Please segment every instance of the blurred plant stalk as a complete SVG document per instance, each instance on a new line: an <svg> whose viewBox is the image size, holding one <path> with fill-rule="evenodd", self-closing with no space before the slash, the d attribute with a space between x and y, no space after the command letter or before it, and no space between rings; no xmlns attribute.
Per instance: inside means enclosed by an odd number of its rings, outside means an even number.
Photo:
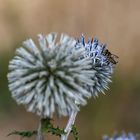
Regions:
<svg viewBox="0 0 140 140"><path fill-rule="evenodd" d="M76 111L72 111L72 112L69 118L68 122L64 131L67 133L65 135L64 133L61 137L61 140L68 140L68 137L72 129L73 124L74 125L76 117L78 112Z"/></svg>
<svg viewBox="0 0 140 140"><path fill-rule="evenodd" d="M36 140L44 140L44 137L42 127L42 119L40 119L39 124L38 131L37 132L37 136Z"/></svg>

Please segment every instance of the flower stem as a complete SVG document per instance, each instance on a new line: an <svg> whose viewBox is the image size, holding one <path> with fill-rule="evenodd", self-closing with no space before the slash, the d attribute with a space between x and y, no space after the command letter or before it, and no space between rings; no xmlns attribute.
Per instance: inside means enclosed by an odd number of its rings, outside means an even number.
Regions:
<svg viewBox="0 0 140 140"><path fill-rule="evenodd" d="M44 136L42 130L42 119L40 119L39 124L38 131L37 132L37 136L36 140L44 140Z"/></svg>
<svg viewBox="0 0 140 140"><path fill-rule="evenodd" d="M68 122L64 131L67 133L65 135L64 133L61 137L61 140L68 140L68 137L72 129L72 125L74 125L76 117L78 112L76 111L72 111L72 112L69 118Z"/></svg>

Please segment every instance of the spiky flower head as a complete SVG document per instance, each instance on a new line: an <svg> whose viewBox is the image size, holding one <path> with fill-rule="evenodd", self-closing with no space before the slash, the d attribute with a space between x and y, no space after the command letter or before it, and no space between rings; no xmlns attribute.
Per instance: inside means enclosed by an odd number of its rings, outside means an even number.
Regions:
<svg viewBox="0 0 140 140"><path fill-rule="evenodd" d="M92 70L95 71L95 75L92 76L92 80L94 81L94 85L92 86L91 86L87 84L85 86L86 89L91 92L93 96L98 96L98 93L101 92L104 94L104 89L108 89L108 85L110 81L111 83L111 76L113 72L115 64L116 66L117 61L114 59L119 58L115 55L111 54L109 50L108 50L106 45L100 44L97 39L89 39L87 43L85 40L85 37L82 35L80 39L78 39L76 44L75 46L77 49L82 48L84 48L86 52L84 56L82 57L86 58L90 58L92 61Z"/></svg>
<svg viewBox="0 0 140 140"><path fill-rule="evenodd" d="M85 50L81 48L76 51L75 46L76 41L72 38L67 35L61 34L59 39L56 33L52 33L45 36L39 35L39 40L38 48L31 38L23 42L23 46L17 49L15 57L10 61L9 66L10 71L8 75L9 84L9 88L12 93L12 97L15 99L18 104L22 104L26 106L27 110L31 112L34 112L43 117L52 117L54 112L61 116L65 116L70 115L71 111L74 110L79 111L79 105L86 105L86 98L92 95L82 86L88 83L94 84L92 80L91 81L91 76L94 75L94 71L90 70L91 68L91 61L89 58L79 59L81 56L85 55Z"/></svg>
<svg viewBox="0 0 140 140"><path fill-rule="evenodd" d="M129 134L123 133L120 135L117 134L117 133L115 134L111 137L107 136L108 135L103 136L103 140L138 140L138 135L136 135L132 133L127 133Z"/></svg>

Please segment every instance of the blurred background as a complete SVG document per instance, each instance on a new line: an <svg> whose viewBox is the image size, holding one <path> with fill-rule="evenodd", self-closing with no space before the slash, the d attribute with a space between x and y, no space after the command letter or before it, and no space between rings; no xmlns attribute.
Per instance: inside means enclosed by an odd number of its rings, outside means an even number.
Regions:
<svg viewBox="0 0 140 140"><path fill-rule="evenodd" d="M7 78L8 66L9 60L13 58L15 49L20 46L22 41L30 37L37 40L37 33L47 34L50 32L64 32L72 36L79 37L82 33L87 37L97 37L102 43L106 43L111 51L115 54L119 56L119 63L117 64L115 72L112 79L114 81L110 85L110 90L105 92L107 96L101 95L96 99L91 99L86 107L83 107L78 115L76 122L79 132L80 140L94 140L102 139L103 134L107 134L111 135L114 131L120 132L124 130L128 132L140 133L140 64L139 66L140 58L140 0L71 0L21 0L23 1L15 0L0 0L0 140L19 140L20 138L16 136L6 137L7 134L13 130L31 130L36 128L38 124L38 117L31 113L26 113L24 106L18 106L12 98L8 89ZM54 120L59 124L65 125L67 118L63 118ZM51 137L49 135L47 140L57 140L57 137Z"/></svg>

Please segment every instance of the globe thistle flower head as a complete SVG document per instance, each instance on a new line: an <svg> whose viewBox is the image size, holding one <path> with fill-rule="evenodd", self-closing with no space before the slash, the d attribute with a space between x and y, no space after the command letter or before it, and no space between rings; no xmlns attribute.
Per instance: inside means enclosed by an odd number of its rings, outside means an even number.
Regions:
<svg viewBox="0 0 140 140"><path fill-rule="evenodd" d="M91 68L91 61L89 58L79 59L81 56L85 55L85 50L81 48L81 49L76 50L74 46L75 46L76 41L72 38L67 35L61 34L59 39L56 33L51 33L46 36L40 35L38 36L39 46L38 48L32 39L29 39L23 42L23 46L17 49L15 57L10 61L9 66L10 71L8 75L9 87L13 97L18 104L22 104L26 106L27 110L31 112L34 112L43 117L52 117L55 111L59 116L65 116L70 115L71 111L74 110L78 111L79 107L76 103L80 105L86 105L86 98L88 98L92 95L87 90L82 87L86 83L90 83L90 85L93 85L93 80L92 82L91 77L95 72Z"/></svg>
<svg viewBox="0 0 140 140"><path fill-rule="evenodd" d="M85 85L86 89L91 92L94 97L99 95L97 94L100 92L102 92L104 95L104 89L108 89L108 85L110 81L111 83L111 76L113 73L114 68L117 63L116 59L118 58L117 56L113 54L108 50L106 45L100 44L98 40L95 37L94 41L93 39L89 39L87 43L85 40L85 37L82 35L80 39L77 40L76 45L75 44L76 49L84 48L86 52L84 56L82 57L86 58L90 58L92 61L92 70L95 71L96 71L94 76L92 76L92 80L94 81L94 85L93 86Z"/></svg>
<svg viewBox="0 0 140 140"><path fill-rule="evenodd" d="M127 133L129 134L123 133L121 135L115 134L111 137L110 137L106 135L103 137L103 140L138 140L139 138L137 137L139 136L132 133Z"/></svg>

